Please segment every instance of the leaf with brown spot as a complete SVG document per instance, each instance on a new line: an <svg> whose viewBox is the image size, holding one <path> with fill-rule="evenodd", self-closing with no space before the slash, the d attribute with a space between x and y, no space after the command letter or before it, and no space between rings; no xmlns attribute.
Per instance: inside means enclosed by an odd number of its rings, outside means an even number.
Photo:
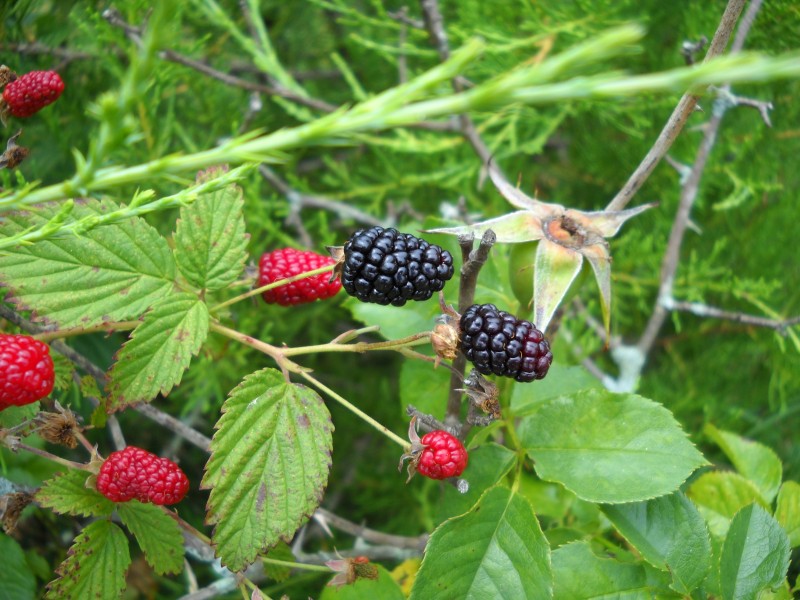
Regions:
<svg viewBox="0 0 800 600"><path fill-rule="evenodd" d="M209 314L206 305L195 295L188 293L177 293L161 300L154 305L119 352L110 373L108 388L110 395L107 408L112 412L134 403L151 400L159 394L167 395L172 388L180 383L183 373L189 366L192 356L196 355L206 338L208 331Z"/></svg>
<svg viewBox="0 0 800 600"><path fill-rule="evenodd" d="M99 520L88 525L76 538L68 553L67 557L57 570L58 578L48 584L45 600L54 600L94 598L119 598L125 588L125 574L131 562L127 539L119 527L107 520Z"/></svg>
<svg viewBox="0 0 800 600"><path fill-rule="evenodd" d="M206 519L207 523L214 525L212 540L223 565L234 571L241 571L261 553L276 545L281 539L288 541L320 504L327 482L331 459L333 425L327 408L318 394L303 385L287 383L280 370L264 369L250 375L233 390L223 406L223 412L211 445L211 454L201 486L211 490Z"/></svg>

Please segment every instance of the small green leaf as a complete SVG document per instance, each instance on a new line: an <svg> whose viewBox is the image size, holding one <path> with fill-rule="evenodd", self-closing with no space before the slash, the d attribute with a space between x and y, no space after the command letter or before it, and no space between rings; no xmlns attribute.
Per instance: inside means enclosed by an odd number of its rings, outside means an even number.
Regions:
<svg viewBox="0 0 800 600"><path fill-rule="evenodd" d="M627 564L611 559L601 559L593 553L588 543L580 541L568 544L553 551L552 558L554 581L554 600L595 600L605 598L620 600L651 600L654 596L648 584L647 572L642 565Z"/></svg>
<svg viewBox="0 0 800 600"><path fill-rule="evenodd" d="M603 511L617 529L641 554L644 559L657 568L668 571L672 574L674 590L687 595L701 584L711 566L711 550L709 536L704 522L696 507L679 491L670 495L643 502L604 506Z"/></svg>
<svg viewBox="0 0 800 600"><path fill-rule="evenodd" d="M776 453L766 446L759 443L716 428L709 424L704 427L704 432L720 447L740 474L754 483L767 503L771 503L774 499L780 486L782 478L782 463Z"/></svg>
<svg viewBox="0 0 800 600"><path fill-rule="evenodd" d="M48 584L45 600L54 600L100 598L105 599L119 598L125 587L125 574L131 562L127 539L119 527L107 520L100 520L90 524L78 535L70 549L67 557L56 570L58 578Z"/></svg>
<svg viewBox="0 0 800 600"><path fill-rule="evenodd" d="M537 474L544 480L560 482L582 499L605 503L621 503L645 500L667 494L677 489L695 469L706 462L701 453L691 444L668 409L650 400L633 394L613 394L604 390L589 389L567 396L561 396L542 406L538 411L522 420L519 429L520 441L533 459Z"/></svg>
<svg viewBox="0 0 800 600"><path fill-rule="evenodd" d="M785 481L781 487L778 493L775 517L788 533L792 548L800 546L800 484L793 481Z"/></svg>
<svg viewBox="0 0 800 600"><path fill-rule="evenodd" d="M405 596L397 583L388 571L380 565L375 565L378 572L378 579L359 579L354 583L341 586L325 586L318 600L362 600L366 599L375 600L404 600Z"/></svg>
<svg viewBox="0 0 800 600"><path fill-rule="evenodd" d="M223 564L233 571L240 571L255 560L256 556L282 539L288 541L297 529L319 505L328 478L333 428L327 407L315 392L301 385L287 383L280 371L266 368L250 375L232 391L224 406L211 446L211 457L207 464L202 486L211 489L206 522L215 525L213 540Z"/></svg>
<svg viewBox="0 0 800 600"><path fill-rule="evenodd" d="M790 546L788 537L782 528L763 508L756 504L751 504L738 512L732 520L723 547L720 568L722 596L724 600L746 600L755 599L762 590L776 587L781 584L788 570L790 553Z"/></svg>
<svg viewBox="0 0 800 600"><path fill-rule="evenodd" d="M143 552L148 563L159 575L179 573L183 567L183 537L177 522L155 505L142 503L134 500L117 505L118 514L123 523L134 536Z"/></svg>
<svg viewBox="0 0 800 600"><path fill-rule="evenodd" d="M193 286L213 291L221 289L233 282L242 272L247 258L246 245L249 237L245 232L243 213L243 193L237 185L230 185L211 193L201 194L192 204L181 208L175 235L175 258L182 274Z"/></svg>
<svg viewBox="0 0 800 600"><path fill-rule="evenodd" d="M523 497L503 487L490 488L469 513L446 521L433 532L427 546L422 564L411 591L410 600L441 600L454 598L483 600L489 598L540 599L552 597L552 582L549 547L530 505Z"/></svg>
<svg viewBox="0 0 800 600"><path fill-rule="evenodd" d="M561 303L572 283L580 271L584 257L575 250L554 243L546 239L542 239L539 243L536 254L534 272L534 322L539 329L545 331L556 310Z"/></svg>
<svg viewBox="0 0 800 600"><path fill-rule="evenodd" d="M45 482L35 495L36 500L42 507L51 509L60 514L85 517L110 515L114 511L115 504L94 489L86 487L86 481L90 475L87 471L71 470L60 474Z"/></svg>
<svg viewBox="0 0 800 600"><path fill-rule="evenodd" d="M2 557L2 568L0 568L0 600L33 600L36 596L36 580L26 560L25 554L19 544L12 538L0 533L0 557Z"/></svg>
<svg viewBox="0 0 800 600"><path fill-rule="evenodd" d="M206 305L191 293L178 293L159 300L147 314L120 351L111 370L108 386L109 395L108 408L111 413L131 404L151 400L159 394L166 395L181 379L193 356L197 354L208 333L209 314Z"/></svg>
<svg viewBox="0 0 800 600"><path fill-rule="evenodd" d="M687 495L697 506L700 513L706 521L712 534L719 537L724 537L728 529L732 517L742 508L754 502L758 502L767 508L766 504L754 484L737 473L731 472L714 471L705 473L692 482L687 491Z"/></svg>
<svg viewBox="0 0 800 600"><path fill-rule="evenodd" d="M119 321L138 317L173 288L176 272L174 260L166 242L155 229L139 218L132 218L117 224L99 226L79 236L71 235L62 239L57 238L4 250L0 263L0 281L7 285L22 306L35 310L37 314L65 327L94 325L106 321ZM34 212L6 214L0 226L0 236L13 235L29 227L40 227L57 212L58 204L50 204ZM87 200L76 204L72 216L77 219L119 210L119 205L106 201Z"/></svg>

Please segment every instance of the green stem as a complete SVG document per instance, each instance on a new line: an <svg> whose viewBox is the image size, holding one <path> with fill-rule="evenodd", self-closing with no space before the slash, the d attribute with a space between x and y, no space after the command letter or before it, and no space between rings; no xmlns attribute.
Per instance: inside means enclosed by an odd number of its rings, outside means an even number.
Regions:
<svg viewBox="0 0 800 600"><path fill-rule="evenodd" d="M303 354L327 352L357 352L361 353L370 351L383 350L398 350L402 348L420 345L427 343L432 333L428 331L415 334L395 340L389 340L382 342L359 342L351 344L342 344L333 342L324 344L281 349L283 356L293 356Z"/></svg>
<svg viewBox="0 0 800 600"><path fill-rule="evenodd" d="M369 424L378 431L405 449L410 443L394 433L370 416L310 375L307 369L288 359L283 353L290 349L281 349L219 324L212 322L210 326L212 330L264 353L274 359L283 370L298 374Z"/></svg>
<svg viewBox="0 0 800 600"><path fill-rule="evenodd" d="M263 563L305 570L330 573L333 571L328 567L318 565L314 565L276 559L272 559L264 556L261 560Z"/></svg>
<svg viewBox="0 0 800 600"><path fill-rule="evenodd" d="M273 282L249 291L219 304L211 308L210 312L214 313L218 310L275 288L279 287L310 277L330 272L335 268L334 264L330 265L282 279Z"/></svg>
<svg viewBox="0 0 800 600"><path fill-rule="evenodd" d="M410 442L404 439L391 431L383 425L351 403L337 393L320 382L306 372L301 372L300 375L310 383L324 392L339 403L369 424L378 431L405 449L409 448Z"/></svg>
<svg viewBox="0 0 800 600"><path fill-rule="evenodd" d="M40 449L28 445L21 442L14 442L13 445L9 446L13 451L19 450L23 450L47 459L69 468L93 472L89 465L68 460Z"/></svg>
<svg viewBox="0 0 800 600"><path fill-rule="evenodd" d="M86 327L81 326L45 332L33 335L32 337L43 342L50 342L54 340L81 335L100 332L125 331L135 329L142 322L137 320L135 321L108 322Z"/></svg>

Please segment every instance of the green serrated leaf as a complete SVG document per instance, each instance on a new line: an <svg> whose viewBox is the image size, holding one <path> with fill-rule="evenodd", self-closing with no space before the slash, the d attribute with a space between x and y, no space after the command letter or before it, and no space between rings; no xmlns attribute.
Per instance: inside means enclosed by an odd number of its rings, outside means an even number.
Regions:
<svg viewBox="0 0 800 600"><path fill-rule="evenodd" d="M782 478L782 463L776 453L766 446L757 442L746 439L730 432L717 429L713 425L707 424L703 431L720 447L740 474L754 483L767 503L771 503L778 492Z"/></svg>
<svg viewBox="0 0 800 600"><path fill-rule="evenodd" d="M768 507L755 485L737 473L731 472L715 472L705 473L696 479L687 490L687 495L697 506L700 513L706 521L712 534L719 537L724 537L728 529L730 521L737 512L744 507L754 502L758 502L766 508Z"/></svg>
<svg viewBox="0 0 800 600"><path fill-rule="evenodd" d="M155 229L138 217L121 223L97 227L82 235L44 241L5 250L0 260L0 280L11 289L13 295L20 304L35 311L39 315L64 327L93 325L106 321L115 321L137 318L172 289L176 273L174 260L166 242ZM32 226L41 226L57 212L58 205L51 204L34 213L16 213L5 215L0 227L0 236L10 236ZM86 200L76 204L73 215L76 219L118 210L119 206L109 201Z"/></svg>
<svg viewBox="0 0 800 600"><path fill-rule="evenodd" d="M45 600L84 600L90 598L114 599L120 596L125 587L125 574L131 562L127 539L119 527L107 520L101 520L89 524L75 540L65 560L56 571L58 578L48 584Z"/></svg>
<svg viewBox="0 0 800 600"><path fill-rule="evenodd" d="M0 533L0 556L3 562L0 572L0 600L34 600L36 593L36 580L26 560L25 554L19 544L12 538Z"/></svg>
<svg viewBox="0 0 800 600"><path fill-rule="evenodd" d="M561 395L569 395L588 388L602 389L602 384L585 369L581 366L566 366L556 361L551 365L546 378L533 385L522 383L513 385L510 403L516 416L522 413Z"/></svg>
<svg viewBox="0 0 800 600"><path fill-rule="evenodd" d="M190 205L181 208L175 235L175 258L182 274L193 286L213 291L221 289L233 282L243 270L247 258L246 245L249 236L245 232L245 225L243 215L243 194L238 186L230 185L226 188L210 193L202 194Z"/></svg>
<svg viewBox="0 0 800 600"><path fill-rule="evenodd" d="M448 396L450 381L450 371L443 367L435 368L431 363L415 360L407 360L402 362L399 379L400 403L401 415L407 415L406 408L410 403L421 412L439 417L444 417L445 407L441 400Z"/></svg>
<svg viewBox="0 0 800 600"><path fill-rule="evenodd" d="M533 459L537 474L544 480L560 482L582 499L605 503L621 503L645 500L667 494L677 489L696 468L706 463L702 455L688 439L669 411L651 400L632 394L614 394L603 390L589 389L567 396L561 396L542 406L538 411L522 420L519 429L520 441Z"/></svg>
<svg viewBox="0 0 800 600"><path fill-rule="evenodd" d="M549 547L530 505L523 497L506 488L497 486L488 490L469 513L446 521L433 532L426 548L425 556L411 592L410 600L478 599L495 598L534 599L552 598L552 579Z"/></svg>
<svg viewBox="0 0 800 600"><path fill-rule="evenodd" d="M709 535L704 522L696 507L680 491L670 495L643 502L604 506L603 511L617 529L641 554L644 559L657 568L671 572L673 579L673 588L683 594L688 594L701 584L711 566L711 549Z"/></svg>
<svg viewBox="0 0 800 600"><path fill-rule="evenodd" d="M762 507L756 504L751 504L738 512L732 520L723 546L720 567L720 575L722 596L724 600L746 600L755 599L762 590L776 587L782 583L788 570L790 553L790 543L785 531L781 527Z"/></svg>
<svg viewBox="0 0 800 600"><path fill-rule="evenodd" d="M287 541L319 504L328 479L333 427L327 407L316 393L302 385L287 383L280 371L266 368L250 375L233 390L223 406L223 415L217 424L202 486L211 489L206 520L215 526L212 538L223 564L234 571L240 571L255 560L256 556L282 539Z"/></svg>
<svg viewBox="0 0 800 600"><path fill-rule="evenodd" d="M74 370L73 365L69 359L59 353L51 351L51 355L54 365L54 372L55 376L54 385L54 390L64 391L70 389L73 384L73 379L72 375Z"/></svg>
<svg viewBox="0 0 800 600"><path fill-rule="evenodd" d="M568 544L553 551L552 560L554 579L554 600L594 600L602 598L612 598L620 600L650 600L654 597L648 585L647 573L642 565L627 564L611 559L600 558L595 555L587 542L580 541Z"/></svg>
<svg viewBox="0 0 800 600"><path fill-rule="evenodd" d="M72 470L59 474L45 482L35 495L36 500L43 508L49 508L58 513L84 517L91 516L99 517L109 515L113 512L115 504L94 489L86 487L86 481L90 475L87 471Z"/></svg>
<svg viewBox="0 0 800 600"><path fill-rule="evenodd" d="M794 481L785 481L781 487L778 493L775 517L788 533L792 548L800 546L800 484Z"/></svg>
<svg viewBox="0 0 800 600"><path fill-rule="evenodd" d="M193 356L197 354L208 333L209 314L206 304L191 293L178 293L159 300L147 314L120 351L111 370L108 386L109 395L108 409L113 412L131 404L151 400L159 394L167 395L174 385L179 383Z"/></svg>
<svg viewBox="0 0 800 600"><path fill-rule="evenodd" d="M183 537L177 522L155 505L142 503L135 500L119 504L117 508L119 516L123 523L134 536L143 552L148 563L159 575L179 573L183 567Z"/></svg>
<svg viewBox="0 0 800 600"><path fill-rule="evenodd" d="M352 584L340 586L325 586L318 600L361 600L368 598L372 600L404 600L405 596L397 583L387 571L380 565L375 565L378 573L377 579L359 579Z"/></svg>

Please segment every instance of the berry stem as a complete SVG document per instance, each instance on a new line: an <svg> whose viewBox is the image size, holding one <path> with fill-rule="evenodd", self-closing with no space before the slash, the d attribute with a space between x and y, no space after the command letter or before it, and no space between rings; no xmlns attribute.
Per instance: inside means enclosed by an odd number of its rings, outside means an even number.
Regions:
<svg viewBox="0 0 800 600"><path fill-rule="evenodd" d="M111 322L101 323L93 326L85 327L81 326L50 331L40 333L32 336L33 338L46 343L58 339L99 332L125 331L134 329L142 322L138 320L131 321Z"/></svg>
<svg viewBox="0 0 800 600"><path fill-rule="evenodd" d="M323 267L282 279L276 281L254 289L223 302L211 308L209 311L213 313L221 309L241 301L278 287L284 286L299 280L333 271L335 265L331 264Z"/></svg>
<svg viewBox="0 0 800 600"><path fill-rule="evenodd" d="M6 445L13 451L24 450L30 453L34 454L72 469L76 469L93 472L91 468L87 464L79 463L65 459L41 449L27 445L27 444L17 441L11 441Z"/></svg>
<svg viewBox="0 0 800 600"><path fill-rule="evenodd" d="M300 374L303 378L338 402L343 406L365 421L378 431L405 449L409 448L409 442L391 431L383 425L338 394L317 380L307 372L303 371Z"/></svg>
<svg viewBox="0 0 800 600"><path fill-rule="evenodd" d="M334 572L328 567L320 565L316 565L268 558L269 557L262 557L261 559L262 563L304 570L328 573Z"/></svg>
<svg viewBox="0 0 800 600"><path fill-rule="evenodd" d="M326 352L358 352L360 353L377 350L398 350L402 348L424 344L430 339L431 331L426 331L395 340L390 340L382 342L359 342L351 344L343 344L335 342L331 342L324 344L282 349L281 352L284 356L292 356L303 354Z"/></svg>

